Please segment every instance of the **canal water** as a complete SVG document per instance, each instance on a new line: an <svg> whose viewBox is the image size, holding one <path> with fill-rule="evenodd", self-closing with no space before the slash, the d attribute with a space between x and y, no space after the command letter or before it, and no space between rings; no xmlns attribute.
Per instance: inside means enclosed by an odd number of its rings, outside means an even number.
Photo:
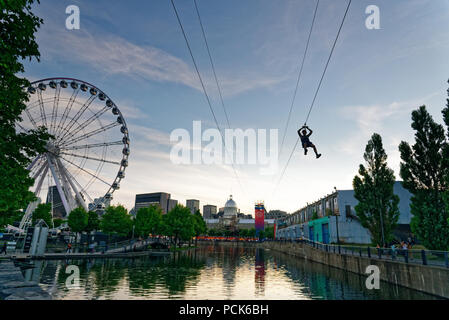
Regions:
<svg viewBox="0 0 449 320"><path fill-rule="evenodd" d="M197 249L166 256L125 259L100 259L71 261L51 260L34 262L34 267L22 270L28 280L38 281L43 288L53 295L53 299L230 299L330 299L334 300L353 299L435 299L430 295L382 282L379 290L368 290L365 286L366 277L350 273L324 265L292 257L285 254L266 249L250 247L205 246ZM72 272L79 269L79 288L73 288L74 282L69 281L77 274Z"/></svg>

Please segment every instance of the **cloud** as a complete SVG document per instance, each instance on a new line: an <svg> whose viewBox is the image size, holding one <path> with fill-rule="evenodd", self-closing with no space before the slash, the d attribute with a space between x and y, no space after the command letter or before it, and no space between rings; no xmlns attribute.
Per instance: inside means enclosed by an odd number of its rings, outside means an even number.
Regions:
<svg viewBox="0 0 449 320"><path fill-rule="evenodd" d="M438 95L438 91L419 99L396 102L392 102L388 104L363 105L342 107L341 111L343 116L349 119L355 119L361 132L365 134L374 132L383 129L385 122L396 118L402 118L408 114L414 109L423 104L430 99Z"/></svg>
<svg viewBox="0 0 449 320"><path fill-rule="evenodd" d="M50 22L40 30L37 38L41 48L43 59L70 59L70 62L84 65L109 75L123 75L140 79L146 79L159 82L169 82L181 84L200 91L202 89L196 73L189 63L161 49L151 46L140 46L115 35L107 34L97 37L83 29L72 32L59 28L52 28L52 23ZM219 74L222 91L225 96L230 96L258 88L266 88L279 83L285 79L285 75L277 76L263 75L259 73L242 73L225 76ZM202 72L202 76L208 90L216 90L213 77Z"/></svg>

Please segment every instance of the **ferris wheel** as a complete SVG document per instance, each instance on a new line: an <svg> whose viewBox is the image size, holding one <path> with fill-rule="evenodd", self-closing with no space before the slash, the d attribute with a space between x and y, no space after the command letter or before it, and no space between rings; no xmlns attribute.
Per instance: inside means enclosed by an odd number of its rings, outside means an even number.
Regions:
<svg viewBox="0 0 449 320"><path fill-rule="evenodd" d="M120 181L124 178L130 152L130 142L127 125L121 111L109 96L95 86L84 81L70 78L49 78L32 82L28 90L30 100L21 116L22 121L16 125L17 130L24 132L44 126L52 136L46 146L46 152L35 157L27 168L35 182L32 189L38 200L28 205L19 227L23 231L31 222L32 213L41 201L51 203L53 217L66 217L75 207L82 207L86 210L102 210L111 202L113 193L120 188Z"/></svg>

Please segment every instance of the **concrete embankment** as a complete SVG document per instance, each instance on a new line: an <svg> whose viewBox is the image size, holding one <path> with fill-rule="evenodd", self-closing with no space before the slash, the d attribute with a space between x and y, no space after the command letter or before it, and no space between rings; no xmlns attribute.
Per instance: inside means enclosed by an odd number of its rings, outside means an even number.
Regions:
<svg viewBox="0 0 449 320"><path fill-rule="evenodd" d="M374 265L378 267L380 271L380 279L387 282L449 299L449 268L433 266L425 266L412 263L408 264L401 262L384 260L371 257L350 256L331 252L326 252L301 243L277 242L250 243L238 242L217 242L216 245L235 246L258 246L272 250L281 252L303 259L331 266L340 269L362 275L367 275L366 270L367 266Z"/></svg>
<svg viewBox="0 0 449 320"><path fill-rule="evenodd" d="M41 288L39 286L36 282L30 282L25 280L19 267L16 267L12 261L4 260L0 260L0 299L7 300L51 300L51 296Z"/></svg>

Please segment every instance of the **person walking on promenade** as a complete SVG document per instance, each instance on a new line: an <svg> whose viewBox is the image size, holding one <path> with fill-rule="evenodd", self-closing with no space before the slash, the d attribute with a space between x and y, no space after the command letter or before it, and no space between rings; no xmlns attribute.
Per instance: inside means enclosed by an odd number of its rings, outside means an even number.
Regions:
<svg viewBox="0 0 449 320"><path fill-rule="evenodd" d="M6 256L7 252L7 243L6 240L3 244L1 251L2 249L2 254L3 252Z"/></svg>

